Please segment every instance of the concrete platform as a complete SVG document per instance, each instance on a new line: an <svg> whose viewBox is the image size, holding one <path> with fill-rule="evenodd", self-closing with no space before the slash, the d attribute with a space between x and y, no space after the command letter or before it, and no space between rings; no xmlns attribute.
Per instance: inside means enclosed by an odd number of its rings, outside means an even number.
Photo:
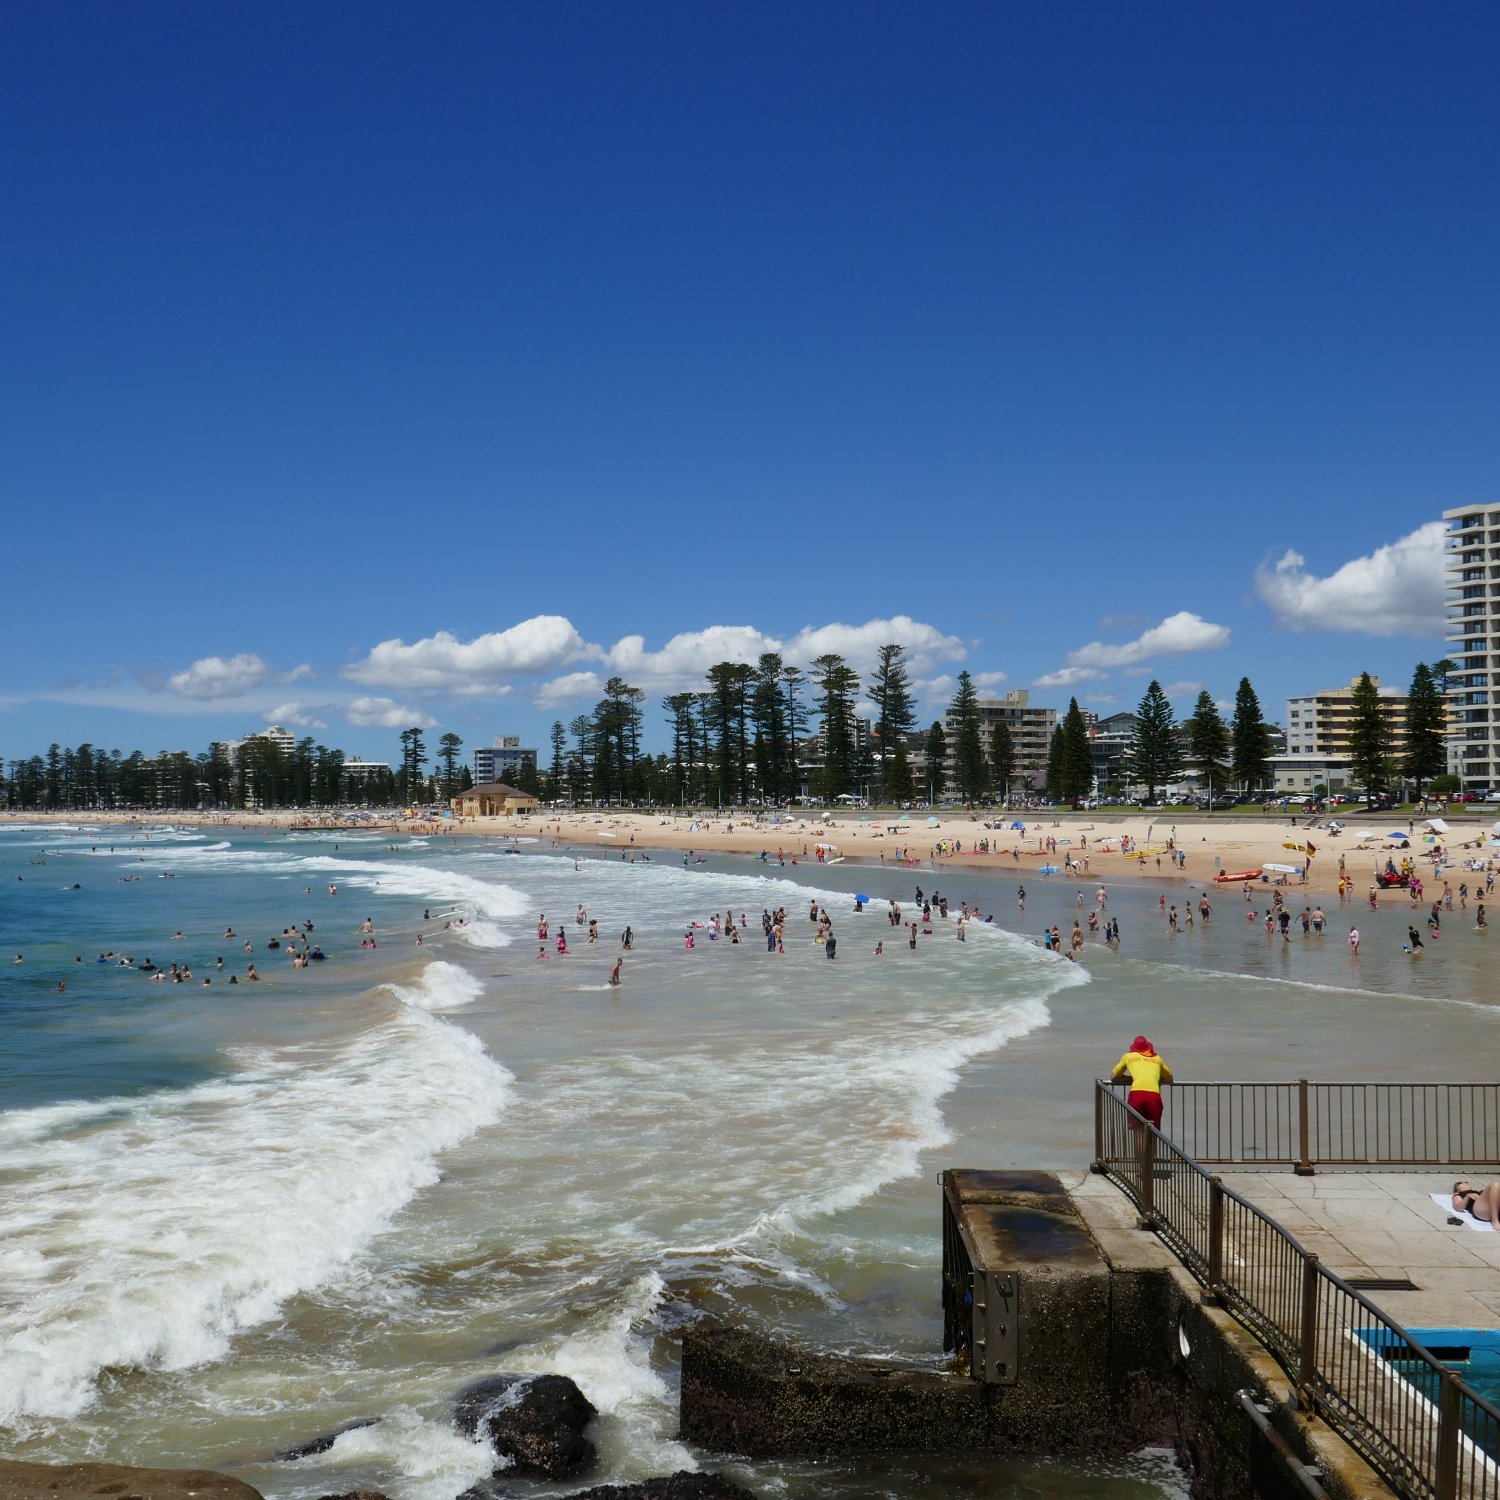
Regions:
<svg viewBox="0 0 1500 1500"><path fill-rule="evenodd" d="M1445 1212L1430 1201L1429 1193L1449 1191L1458 1171L1416 1173L1329 1171L1302 1178L1287 1169L1273 1171L1227 1168L1219 1172L1224 1183L1271 1217L1342 1278L1410 1278L1417 1291L1363 1290L1363 1295L1404 1327L1500 1328L1500 1235L1447 1224ZM1150 1263L1152 1252L1130 1246L1130 1236L1154 1245L1156 1254L1170 1255L1153 1234L1134 1228L1135 1213L1124 1193L1103 1177L1085 1173L1060 1174L1089 1227L1113 1259L1118 1254L1138 1263Z"/></svg>

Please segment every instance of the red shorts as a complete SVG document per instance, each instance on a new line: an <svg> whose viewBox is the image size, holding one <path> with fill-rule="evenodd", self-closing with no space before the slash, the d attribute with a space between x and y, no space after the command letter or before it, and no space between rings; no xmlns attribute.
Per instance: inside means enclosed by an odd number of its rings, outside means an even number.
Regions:
<svg viewBox="0 0 1500 1500"><path fill-rule="evenodd" d="M1154 1091L1138 1091L1132 1090L1127 1097L1128 1106L1146 1119L1159 1130L1161 1126L1163 1115L1163 1103L1161 1093ZM1130 1120L1131 1129L1141 1129L1140 1123L1135 1120Z"/></svg>

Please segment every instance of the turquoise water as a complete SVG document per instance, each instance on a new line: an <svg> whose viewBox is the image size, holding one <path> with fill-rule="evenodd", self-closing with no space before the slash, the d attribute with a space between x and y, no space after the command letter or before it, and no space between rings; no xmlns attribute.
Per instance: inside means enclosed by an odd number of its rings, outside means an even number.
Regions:
<svg viewBox="0 0 1500 1500"><path fill-rule="evenodd" d="M694 1317L718 1314L855 1352L933 1362L939 1350L937 1171L948 1164L1083 1167L1089 1158L1090 1082L1143 1028L1184 1076L1454 1076L1493 1046L1495 1019L1483 936L1444 929L1446 948L1415 965L1401 953L1401 913L1380 913L1355 967L1340 939L1272 945L1223 898L1211 924L1171 939L1156 911L1156 887L1109 890L1125 939L1118 955L1091 943L1078 967L1003 929L938 922L913 956L876 908L854 915L853 891L909 901L916 880L1018 920L1013 882L841 867L770 873L749 860L637 863L534 845L249 833L65 828L0 830L0 955L0 995L8 1030L0 1077L0 1442L12 1456L210 1464L293 1500L361 1486L408 1500L448 1500L488 1472L484 1456L448 1426L453 1391L499 1368L571 1373L600 1410L601 1483L716 1462L676 1441L674 1335ZM764 1495L1006 1492L1118 1496L1174 1492L1173 1476L1149 1455L1124 1466L997 1465L749 1466L735 1472ZM1072 922L1077 886L1032 879L1025 923ZM275 1450L360 1417L381 1418L302 1464L273 1463ZM310 920L328 962L297 971L267 941ZM195 981L178 985L93 960L108 952L191 966ZM687 925L733 910L749 919L745 942L682 941ZM834 915L839 957L828 963L805 916L810 889ZM763 905L789 908L785 954L767 954L758 929ZM618 990L605 982L627 922L637 935ZM253 961L265 980L228 987L226 974ZM549 958L536 958L539 913L549 914ZM598 945L575 920L580 904L601 924ZM555 956L560 921L573 952ZM359 946L367 917L379 947Z"/></svg>

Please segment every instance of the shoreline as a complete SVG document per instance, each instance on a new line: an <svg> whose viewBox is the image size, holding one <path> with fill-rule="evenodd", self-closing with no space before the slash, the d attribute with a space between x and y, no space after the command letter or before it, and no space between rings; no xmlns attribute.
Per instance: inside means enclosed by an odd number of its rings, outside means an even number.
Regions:
<svg viewBox="0 0 1500 1500"><path fill-rule="evenodd" d="M0 827L48 824L136 828L179 826L271 835L293 831L398 838L471 837L534 839L544 847L661 851L752 855L789 866L821 863L1014 873L1020 880L1101 882L1163 880L1201 888L1238 889L1241 882L1216 879L1221 874L1263 869L1267 884L1336 900L1341 873L1353 880L1352 900L1362 903L1385 861L1411 858L1425 881L1454 882L1500 867L1500 844L1491 844L1486 815L1454 814L1444 818L1447 834L1427 834L1424 820L1351 812L1338 836L1316 826L1325 819L1276 813L1254 819L1190 812L1104 814L1047 808L1041 815L950 811L943 815L881 813L778 817L776 822L748 817L611 811L522 814L507 818L381 819L360 826L331 822L310 829L306 811L231 814L186 812L151 817L121 812L0 813ZM1395 833L1404 820L1410 829L1401 839L1368 835ZM1407 901L1406 890L1390 890L1392 900ZM1464 861L1480 860L1483 870L1469 870ZM1312 857L1287 844L1311 845Z"/></svg>

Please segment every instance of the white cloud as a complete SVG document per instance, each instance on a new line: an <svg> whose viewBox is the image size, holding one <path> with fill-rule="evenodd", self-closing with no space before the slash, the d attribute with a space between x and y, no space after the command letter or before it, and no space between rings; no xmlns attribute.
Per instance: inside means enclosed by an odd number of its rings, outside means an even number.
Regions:
<svg viewBox="0 0 1500 1500"><path fill-rule="evenodd" d="M875 666L880 647L895 641L905 646L908 671L915 675L927 674L941 661L962 661L967 654L961 639L944 634L935 627L903 615L884 619L876 619L857 626L838 624L804 628L784 644L770 648L780 650L787 660L802 666L822 654L834 653L845 657L854 669L865 674ZM1003 681L1003 674L984 674Z"/></svg>
<svg viewBox="0 0 1500 1500"><path fill-rule="evenodd" d="M416 727L427 729L436 726L437 721L421 711L402 705L387 697L360 697L343 706L346 722L356 726L401 729Z"/></svg>
<svg viewBox="0 0 1500 1500"><path fill-rule="evenodd" d="M467 643L444 631L408 644L395 638L373 646L366 658L343 669L344 676L367 685L414 689L456 689L516 674L543 674L598 651L588 647L569 620L561 616L546 615L531 618L503 631L484 634Z"/></svg>
<svg viewBox="0 0 1500 1500"><path fill-rule="evenodd" d="M312 729L327 729L327 724L315 716L319 712L323 712L327 710L308 706L296 701L292 701L280 705L264 714L264 720L269 724L277 724Z"/></svg>
<svg viewBox="0 0 1500 1500"><path fill-rule="evenodd" d="M1092 642L1069 653L1066 659L1067 666L1105 668L1138 666L1154 657L1175 655L1221 648L1229 643L1230 628L1208 622L1195 613L1180 610L1144 632L1133 641L1117 644Z"/></svg>
<svg viewBox="0 0 1500 1500"><path fill-rule="evenodd" d="M1093 667L1064 667L1033 680L1033 686L1040 688L1070 688L1084 682L1102 680L1107 674Z"/></svg>
<svg viewBox="0 0 1500 1500"><path fill-rule="evenodd" d="M549 710L583 700L596 700L602 693L603 679L595 672L574 672L540 685L533 699L537 707Z"/></svg>
<svg viewBox="0 0 1500 1500"><path fill-rule="evenodd" d="M281 677L281 681L289 683L315 676L314 670L310 664L302 663Z"/></svg>
<svg viewBox="0 0 1500 1500"><path fill-rule="evenodd" d="M1085 701L1091 704L1110 706L1116 705L1119 701L1117 695L1108 693L1091 693L1086 695Z"/></svg>
<svg viewBox="0 0 1500 1500"><path fill-rule="evenodd" d="M544 709L599 693L605 675L619 675L652 697L676 691L701 689L710 666L727 661L753 665L763 653L780 653L787 665L805 668L820 654L841 654L856 671L866 676L874 667L880 647L894 641L907 647L907 669L914 674L914 687L921 689L920 676L941 661L962 660L967 653L963 641L904 615L852 625L838 623L805 627L784 640L747 625L717 625L672 636L659 650L649 650L642 634L624 636L608 649L590 645L580 654L600 664L597 671L573 671L539 686L535 702ZM976 686L990 687L1004 679L1004 673L992 672L975 675Z"/></svg>
<svg viewBox="0 0 1500 1500"><path fill-rule="evenodd" d="M1256 592L1282 626L1293 630L1312 629L1349 631L1376 636L1412 635L1441 637L1444 633L1444 522L1433 520L1395 542L1347 562L1323 579L1307 572L1304 556L1290 549L1271 567L1258 567L1255 577Z"/></svg>
<svg viewBox="0 0 1500 1500"><path fill-rule="evenodd" d="M167 687L175 693L198 700L210 700L236 696L262 683L271 675L268 665L255 653L241 653L231 657L209 656L195 660L188 668L167 678Z"/></svg>
<svg viewBox="0 0 1500 1500"><path fill-rule="evenodd" d="M1179 681L1164 686L1163 692L1170 699L1185 697L1191 695L1196 699L1197 695L1203 691L1205 684L1195 681Z"/></svg>

